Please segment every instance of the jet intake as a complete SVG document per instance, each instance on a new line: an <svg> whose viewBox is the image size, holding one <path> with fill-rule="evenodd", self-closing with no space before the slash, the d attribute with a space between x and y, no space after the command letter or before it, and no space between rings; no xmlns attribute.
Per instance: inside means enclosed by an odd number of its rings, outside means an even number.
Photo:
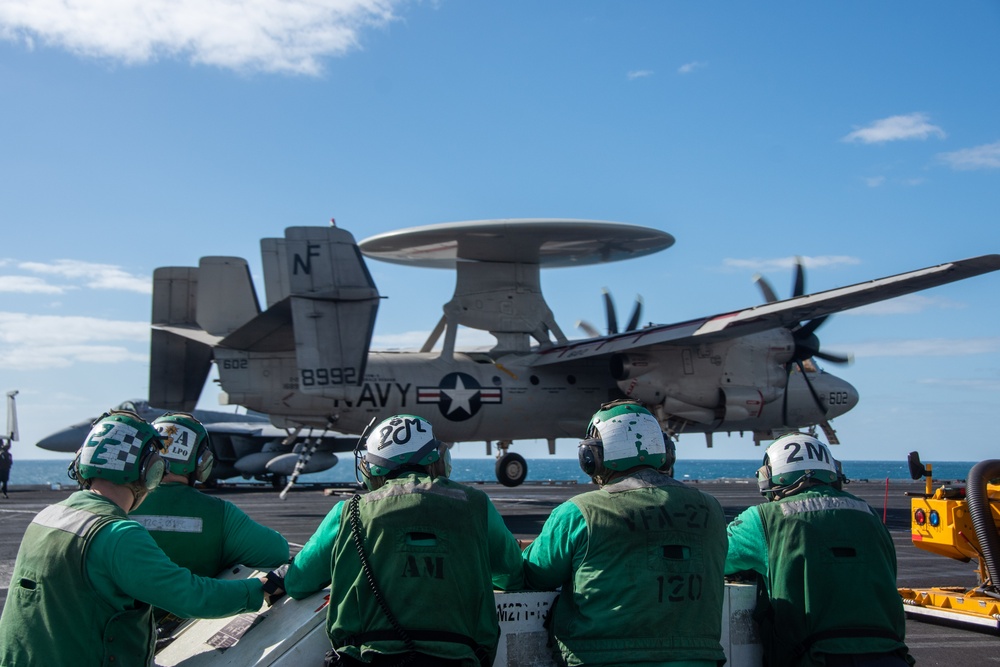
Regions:
<svg viewBox="0 0 1000 667"><path fill-rule="evenodd" d="M751 387L727 387L722 390L724 397L725 421L737 421L759 417L765 404L762 394L758 389Z"/></svg>
<svg viewBox="0 0 1000 667"><path fill-rule="evenodd" d="M639 377L648 373L658 367L658 363L646 356L637 354L615 354L610 359L609 363L611 376L616 380L620 381Z"/></svg>

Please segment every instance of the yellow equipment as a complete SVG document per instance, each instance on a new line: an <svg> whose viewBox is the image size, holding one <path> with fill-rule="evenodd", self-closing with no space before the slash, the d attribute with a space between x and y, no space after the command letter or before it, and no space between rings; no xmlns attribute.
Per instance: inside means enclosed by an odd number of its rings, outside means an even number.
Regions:
<svg viewBox="0 0 1000 667"><path fill-rule="evenodd" d="M931 620L938 619L1000 630L1000 535L1000 460L988 460L978 463L970 470L965 487L942 486L934 490L930 464L924 467L915 451L907 457L912 479L926 478L925 494L911 494L911 509L912 541L915 546L935 554L967 562L978 559L978 587L968 590L961 587L945 587L925 589L899 588L908 616Z"/></svg>

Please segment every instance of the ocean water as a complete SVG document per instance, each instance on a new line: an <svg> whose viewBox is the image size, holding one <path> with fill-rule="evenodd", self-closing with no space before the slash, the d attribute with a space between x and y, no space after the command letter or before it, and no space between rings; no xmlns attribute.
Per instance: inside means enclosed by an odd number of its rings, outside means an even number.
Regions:
<svg viewBox="0 0 1000 667"><path fill-rule="evenodd" d="M679 479L700 480L727 479L753 479L761 460L707 460L690 459L677 461L674 475ZM69 460L16 460L10 476L10 485L32 485L73 484L66 473ZM528 458L528 481L576 481L583 484L591 481L581 471L575 458ZM907 464L903 461L844 461L843 466L848 478L856 480L910 480ZM481 482L495 482L495 460L486 458L453 459L452 478L458 481ZM299 481L303 483L355 482L353 463L349 454L342 457L338 465L328 471L300 476ZM976 462L932 462L935 480L965 480L969 471ZM238 482L243 480L237 476L228 481Z"/></svg>

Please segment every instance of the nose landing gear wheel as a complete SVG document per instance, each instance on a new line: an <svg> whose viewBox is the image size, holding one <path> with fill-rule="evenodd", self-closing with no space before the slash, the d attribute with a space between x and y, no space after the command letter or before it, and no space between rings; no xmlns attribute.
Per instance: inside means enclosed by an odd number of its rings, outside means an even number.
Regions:
<svg viewBox="0 0 1000 667"><path fill-rule="evenodd" d="M506 453L497 460L496 467L496 475L498 482L507 487L515 487L521 484L525 479L527 475L527 465L525 459L520 455L516 453Z"/></svg>

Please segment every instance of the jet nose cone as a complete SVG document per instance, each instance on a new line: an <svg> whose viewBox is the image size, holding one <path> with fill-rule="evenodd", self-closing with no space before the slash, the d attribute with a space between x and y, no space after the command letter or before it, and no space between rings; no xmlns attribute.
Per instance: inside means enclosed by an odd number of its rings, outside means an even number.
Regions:
<svg viewBox="0 0 1000 667"><path fill-rule="evenodd" d="M91 424L88 422L81 424L71 426L45 437L36 443L37 447L50 451L72 453L77 451L83 443L91 428Z"/></svg>

